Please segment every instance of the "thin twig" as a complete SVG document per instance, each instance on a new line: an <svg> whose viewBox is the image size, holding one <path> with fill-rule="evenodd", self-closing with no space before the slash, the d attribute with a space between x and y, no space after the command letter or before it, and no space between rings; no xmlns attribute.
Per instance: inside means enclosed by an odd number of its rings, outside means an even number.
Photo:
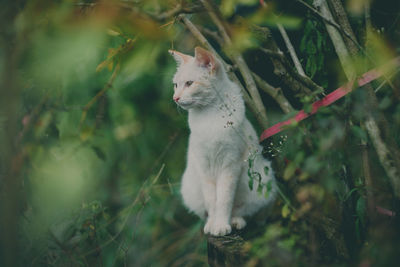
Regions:
<svg viewBox="0 0 400 267"><path fill-rule="evenodd" d="M251 72L256 82L260 89L271 96L278 104L285 113L288 113L294 110L294 109L290 103L283 94L281 88L276 88L271 85L254 72ZM225 45L224 44L223 40L217 33L206 28L197 26L201 31L215 39L221 47ZM271 51L276 57L280 57L284 55L280 52L277 52Z"/></svg>
<svg viewBox="0 0 400 267"><path fill-rule="evenodd" d="M294 109L290 103L283 94L281 88L276 88L269 84L265 81L259 76L256 73L252 72L253 76L259 87L261 89L268 94L278 103L280 107L285 113L289 113L293 111L294 111Z"/></svg>
<svg viewBox="0 0 400 267"><path fill-rule="evenodd" d="M370 115L365 122L365 125L371 138L373 144L378 155L379 161L380 159L381 164L385 170L388 177L392 185L394 194L398 198L400 198L400 175L399 171L396 167L396 165L390 151L385 143L382 139L379 127L373 118Z"/></svg>
<svg viewBox="0 0 400 267"><path fill-rule="evenodd" d="M212 5L208 0L201 0L201 1L207 10L209 15L218 29L229 49L229 53L232 60L237 66L245 82L247 88L255 105L258 112L256 115L259 121L264 121L263 126L266 127L268 126L267 119L267 115L265 107L262 101L255 82L250 70L247 65L242 55L232 47L232 43L231 39L228 34L228 30L225 28L224 23L220 18L222 16L218 16L218 11Z"/></svg>
<svg viewBox="0 0 400 267"><path fill-rule="evenodd" d="M365 52L363 48L360 45L349 33L344 30L331 18L327 17L316 9L302 0L295 0L300 3L307 8L314 14L321 18L325 22L328 24L329 24L335 28L351 40L361 51Z"/></svg>
<svg viewBox="0 0 400 267"><path fill-rule="evenodd" d="M279 23L277 23L277 26L281 34L287 48L298 73L303 76L306 76L301 64L299 60L292 44L290 40L284 27Z"/></svg>
<svg viewBox="0 0 400 267"><path fill-rule="evenodd" d="M367 141L362 140L361 144L362 156L362 163L364 178L366 191L367 203L368 210L370 217L373 213L373 211L375 204L374 198L372 190L373 186L371 172L369 156Z"/></svg>
<svg viewBox="0 0 400 267"><path fill-rule="evenodd" d="M216 41L218 42L221 47L223 44L223 40L218 34L216 31L213 31L205 27L198 25L197 26L197 27L202 33L211 37Z"/></svg>
<svg viewBox="0 0 400 267"><path fill-rule="evenodd" d="M366 118L364 122L366 128L376 152L377 152L378 158L386 173L392 185L394 193L397 198L400 198L400 165L399 167L400 158L396 143L390 133L388 123L384 115L378 113L383 130L386 131L386 143L383 138L380 127L371 110L378 111L379 113L378 101L371 85L366 85L368 107L366 107ZM351 63L349 56L350 54L355 55L357 54L357 47L353 46L346 47L346 46L338 31L330 26L326 24L329 35L335 47L340 45L341 49L336 49L336 52L349 80L353 79L355 74L354 70L348 69L348 63ZM314 4L321 8L322 13L332 18L332 16L325 0L315 0ZM350 25L343 20L341 20L342 27L347 28L347 30L352 32ZM348 19L347 18L343 8L338 11L342 13L340 17ZM342 5L338 1L336 5ZM353 50L349 53L348 49ZM387 143L390 144L388 147Z"/></svg>
<svg viewBox="0 0 400 267"><path fill-rule="evenodd" d="M90 108L103 96L108 89L112 88L112 85L115 79L120 68L120 66L121 65L117 64L111 76L108 81L103 88L103 89L98 92L83 108L83 109L80 121L80 126L81 128L83 124L86 119L87 113Z"/></svg>
<svg viewBox="0 0 400 267"><path fill-rule="evenodd" d="M270 58L273 64L274 68L274 74L278 76L286 86L294 92L298 94L305 95L309 95L315 92L322 92L325 90L323 88L312 81L309 77L300 75L292 66L286 58L284 54L278 47L275 41L271 35L270 30L266 27L262 27L255 25L250 25L249 27L252 32L256 37L258 39L262 40L265 44L266 48L262 47L257 48ZM316 100L318 98L315 96Z"/></svg>
<svg viewBox="0 0 400 267"><path fill-rule="evenodd" d="M100 247L100 249L105 247L116 240L121 234L126 226L134 207L141 201L142 205L142 209L146 205L149 199L148 195L150 190L154 185L161 175L165 167L163 163L160 169L154 178L150 182L150 176L143 182L141 187L138 192L135 199L132 202L126 209L128 213L122 222L121 226L117 233L112 236L107 240L96 248L85 252L80 255L82 257L89 255L94 252L96 252ZM108 221L116 220L119 215ZM100 229L102 228L97 228Z"/></svg>
<svg viewBox="0 0 400 267"><path fill-rule="evenodd" d="M276 52L269 49L261 48L259 48L262 52L271 57L273 57L279 60L283 64L285 68L291 75L293 77L307 87L303 87L303 91L307 94L311 94L314 92L319 92L324 93L324 88L317 84L308 77L308 76L304 75L304 76L299 73L300 72L295 71L286 58L282 52Z"/></svg>
<svg viewBox="0 0 400 267"><path fill-rule="evenodd" d="M258 111L255 107L254 103L245 89L242 85L239 80L235 74L232 70L232 67L223 60L212 46L202 34L199 30L187 17L183 15L179 15L178 18L192 34L198 41L201 45L205 47L214 54L223 65L227 71L229 76L241 89L242 94L245 102L255 115L257 115ZM257 117L259 124L263 126L264 121L259 118L259 116L255 116Z"/></svg>
<svg viewBox="0 0 400 267"><path fill-rule="evenodd" d="M338 29L336 26L334 28L331 23L327 23L325 20L325 26L334 46L336 53L338 56L341 63L343 69L349 81L353 79L356 75L353 64L352 63L350 54ZM314 0L313 5L320 10L322 16L330 21L333 21L333 17L325 0ZM340 28L341 30L340 26L337 26Z"/></svg>
<svg viewBox="0 0 400 267"><path fill-rule="evenodd" d="M204 7L203 7L199 5L194 5L190 7L181 4L177 4L175 7L170 10L157 14L148 13L148 15L152 17L154 19L160 21L164 21L164 20L173 18L181 14L191 14L200 12L204 11Z"/></svg>
<svg viewBox="0 0 400 267"><path fill-rule="evenodd" d="M353 57L357 55L361 49L363 51L366 57L370 62L374 62L372 57L366 52L364 52L360 46L351 41L356 39L355 35L348 20L346 12L340 0L329 0L330 4L333 13L337 19L338 23L343 30L348 33L351 38L343 38L349 50ZM366 41L368 40L370 31L372 28L369 12L369 4L367 0L365 4L366 14L365 22L366 24ZM396 90L394 85L391 82L390 78L386 75L382 76L387 82L392 89Z"/></svg>

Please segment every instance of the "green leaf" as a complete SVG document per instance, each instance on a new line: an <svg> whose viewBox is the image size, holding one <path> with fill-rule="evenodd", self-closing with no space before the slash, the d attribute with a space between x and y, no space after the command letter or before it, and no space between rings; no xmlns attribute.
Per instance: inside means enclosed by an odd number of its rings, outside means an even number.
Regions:
<svg viewBox="0 0 400 267"><path fill-rule="evenodd" d="M56 126L58 130L60 139L61 139L79 135L79 122L81 114L81 110L72 110L74 111L66 112L62 112L58 113L58 115L56 119Z"/></svg>
<svg viewBox="0 0 400 267"><path fill-rule="evenodd" d="M225 17L229 17L230 16L234 13L236 4L234 0L224 0L226 1L222 1L220 9L222 13Z"/></svg>
<svg viewBox="0 0 400 267"><path fill-rule="evenodd" d="M309 173L312 174L316 174L322 167L323 166L316 156L311 156L306 159L304 165L304 170Z"/></svg>
<svg viewBox="0 0 400 267"><path fill-rule="evenodd" d="M315 61L315 58L314 60L313 58L312 63L310 66L310 77L313 78L317 71L317 65Z"/></svg>
<svg viewBox="0 0 400 267"><path fill-rule="evenodd" d="M269 173L269 169L270 170L268 166L265 166L263 170L264 170L265 175L267 175L268 177Z"/></svg>
<svg viewBox="0 0 400 267"><path fill-rule="evenodd" d="M318 31L316 31L317 39L316 46L317 44L317 50L321 50L323 43L323 38L322 34Z"/></svg>
<svg viewBox="0 0 400 267"><path fill-rule="evenodd" d="M254 182L252 178L249 178L248 187L249 185L250 190L253 190L253 186Z"/></svg>
<svg viewBox="0 0 400 267"><path fill-rule="evenodd" d="M260 182L257 188L257 192L260 196L262 193L262 191L263 187L261 183Z"/></svg>
<svg viewBox="0 0 400 267"><path fill-rule="evenodd" d="M360 221L362 225L365 225L366 206L365 199L363 197L361 197L357 200L356 207L356 212L357 216Z"/></svg>
<svg viewBox="0 0 400 267"><path fill-rule="evenodd" d="M305 35L301 40L299 49L300 49L301 52L305 52L306 48L306 44L307 40Z"/></svg>
<svg viewBox="0 0 400 267"><path fill-rule="evenodd" d="M306 24L305 25L304 34L304 38L307 39L309 38L310 34L312 34L314 30L314 26L311 20L307 20Z"/></svg>
<svg viewBox="0 0 400 267"><path fill-rule="evenodd" d="M106 161L106 157L107 158L105 153L104 153L100 147L96 146L92 146L92 148L96 154L101 160Z"/></svg>
<svg viewBox="0 0 400 267"><path fill-rule="evenodd" d="M289 206L286 204L285 204L282 209L281 212L281 214L283 218L287 218L291 212Z"/></svg>
<svg viewBox="0 0 400 267"><path fill-rule="evenodd" d="M304 112L309 113L312 111L312 104L306 104L304 107Z"/></svg>
<svg viewBox="0 0 400 267"><path fill-rule="evenodd" d="M290 162L288 166L285 169L283 175L284 180L288 180L293 177L293 176L295 173L297 167L296 166L294 163L295 162Z"/></svg>
<svg viewBox="0 0 400 267"><path fill-rule="evenodd" d="M323 69L324 65L324 59L325 59L323 54L318 54L317 57L317 69L319 70Z"/></svg>
<svg viewBox="0 0 400 267"><path fill-rule="evenodd" d="M266 183L266 187L265 198L266 198L268 197L270 192L271 192L272 188L272 180L270 180Z"/></svg>
<svg viewBox="0 0 400 267"><path fill-rule="evenodd" d="M353 135L359 138L364 141L367 141L367 136L366 132L360 127L355 125L351 127L351 132L352 130Z"/></svg>
<svg viewBox="0 0 400 267"><path fill-rule="evenodd" d="M392 105L392 98L386 95L379 103L379 108L382 110L384 110L388 108Z"/></svg>
<svg viewBox="0 0 400 267"><path fill-rule="evenodd" d="M314 43L311 39L309 40L308 40L306 48L306 53L310 55L312 54L316 54L317 50L315 45Z"/></svg>
<svg viewBox="0 0 400 267"><path fill-rule="evenodd" d="M360 225L360 221L357 217L355 224L355 228L356 234L358 240L361 240L361 232L360 227L361 229Z"/></svg>

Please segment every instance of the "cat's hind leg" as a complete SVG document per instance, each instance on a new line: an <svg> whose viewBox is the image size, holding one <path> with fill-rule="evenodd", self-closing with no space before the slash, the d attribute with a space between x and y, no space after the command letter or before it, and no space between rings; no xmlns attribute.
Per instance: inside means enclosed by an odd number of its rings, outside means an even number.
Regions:
<svg viewBox="0 0 400 267"><path fill-rule="evenodd" d="M238 230L242 229L246 226L246 222L243 217L239 216L234 216L233 218L232 216L231 223L232 227Z"/></svg>
<svg viewBox="0 0 400 267"><path fill-rule="evenodd" d="M197 176L195 171L191 168L187 168L184 173L183 178L182 176L181 193L184 204L188 209L198 215L201 219L205 219L206 215L206 211L203 194L201 188L200 180Z"/></svg>

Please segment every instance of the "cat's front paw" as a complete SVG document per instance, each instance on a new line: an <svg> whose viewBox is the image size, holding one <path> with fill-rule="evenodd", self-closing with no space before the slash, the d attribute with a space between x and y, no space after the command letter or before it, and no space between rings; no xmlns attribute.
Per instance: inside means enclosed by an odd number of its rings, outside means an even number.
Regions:
<svg viewBox="0 0 400 267"><path fill-rule="evenodd" d="M212 228L210 234L214 236L222 236L230 234L232 230L231 225L228 223L220 223L216 222Z"/></svg>
<svg viewBox="0 0 400 267"><path fill-rule="evenodd" d="M214 221L209 218L208 218L204 228L204 233L207 234L211 234L214 222Z"/></svg>

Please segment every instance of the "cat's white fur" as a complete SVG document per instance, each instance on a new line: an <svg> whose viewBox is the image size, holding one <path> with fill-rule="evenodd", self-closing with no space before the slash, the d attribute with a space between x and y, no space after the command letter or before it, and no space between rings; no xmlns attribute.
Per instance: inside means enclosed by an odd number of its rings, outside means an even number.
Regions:
<svg viewBox="0 0 400 267"><path fill-rule="evenodd" d="M261 156L262 147L258 144L258 140L255 130L245 116L245 106L239 87L229 79L221 63L209 52L197 46L194 57L170 50L178 64L177 71L173 79L175 89L174 98L177 104L188 111L189 126L191 131L187 155L187 165L182 178L181 192L185 206L201 218L207 220L203 231L207 234L218 236L229 234L233 227L240 229L247 225L244 217L252 215L262 208L273 202L276 192L274 175L269 161ZM257 193L258 179L254 179L253 191L249 187L249 159L254 164L250 172L261 174L262 194ZM265 198L268 180L272 188ZM265 166L269 170L266 175L264 170Z"/></svg>

